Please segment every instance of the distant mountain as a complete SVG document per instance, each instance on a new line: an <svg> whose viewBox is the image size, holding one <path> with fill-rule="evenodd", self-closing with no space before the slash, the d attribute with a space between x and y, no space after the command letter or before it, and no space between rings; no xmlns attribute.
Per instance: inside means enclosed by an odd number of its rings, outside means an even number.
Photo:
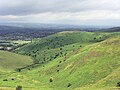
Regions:
<svg viewBox="0 0 120 90"><path fill-rule="evenodd" d="M12 39L16 40L20 39L21 40L29 40L34 38L38 38L45 37L52 34L63 31L86 31L90 32L101 31L114 32L118 31L116 32L120 31L120 27L111 28L105 27L101 28L103 27L92 26L88 26L72 25L56 24L50 24L34 23L9 23L1 24L0 22L0 39L5 40L14 40Z"/></svg>
<svg viewBox="0 0 120 90"><path fill-rule="evenodd" d="M120 32L120 27L112 27L114 28L110 28L102 30L100 31L112 32Z"/></svg>
<svg viewBox="0 0 120 90"><path fill-rule="evenodd" d="M21 40L29 40L35 38L39 38L47 36L58 32L65 31L77 31L75 30L82 31L95 31L100 30L100 28L84 26L74 25L65 25L61 24L63 25L53 24L48 24L32 23L6 23L4 24L0 24L0 39L5 40L14 40L12 39L16 40L20 39Z"/></svg>
<svg viewBox="0 0 120 90"><path fill-rule="evenodd" d="M57 32L61 31L61 29L53 29L45 27L46 28L37 28L31 27L33 28L29 27L24 27L14 26L0 25L0 39L3 39L8 40L9 38L9 40L13 39L11 40L16 39L23 39L21 40L25 39L38 38L44 37Z"/></svg>
<svg viewBox="0 0 120 90"><path fill-rule="evenodd" d="M109 29L111 30L109 31L115 32L119 32L120 31L120 27L114 27Z"/></svg>

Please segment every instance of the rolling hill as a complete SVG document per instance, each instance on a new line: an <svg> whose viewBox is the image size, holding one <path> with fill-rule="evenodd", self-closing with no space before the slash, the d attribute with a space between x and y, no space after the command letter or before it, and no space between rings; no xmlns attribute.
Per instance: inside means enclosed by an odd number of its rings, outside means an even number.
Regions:
<svg viewBox="0 0 120 90"><path fill-rule="evenodd" d="M70 52L74 50L76 50L80 48L82 48L87 45L95 43L100 42L110 37L115 35L119 35L120 34L119 32L117 33L109 33L105 32L107 33L93 32L89 32L73 31L64 31L66 32L62 32L52 35L49 36L41 39L36 39L32 41L33 42L29 44L19 49L18 49L17 53L25 55L31 56L35 59L34 60L40 63L48 62L49 61L53 60L58 57L62 57L67 55Z"/></svg>
<svg viewBox="0 0 120 90"><path fill-rule="evenodd" d="M27 44L29 45L24 46L16 51L17 53L30 56L35 60L33 61L37 61L38 65L35 67L27 68L23 70L20 72L15 72L10 74L8 73L0 75L0 88L1 86L3 90L6 90L6 87L10 87L11 89L12 90L18 85L22 86L24 90L94 90L98 89L102 90L114 88L118 88L116 86L120 79L119 74L120 76L120 33L118 32L113 33L115 32L110 33L104 32L103 33L99 32L83 32L73 31L75 32L69 31L71 32L63 32L59 33L40 39L36 39L32 41L32 43ZM7 79L7 81L3 80Z"/></svg>

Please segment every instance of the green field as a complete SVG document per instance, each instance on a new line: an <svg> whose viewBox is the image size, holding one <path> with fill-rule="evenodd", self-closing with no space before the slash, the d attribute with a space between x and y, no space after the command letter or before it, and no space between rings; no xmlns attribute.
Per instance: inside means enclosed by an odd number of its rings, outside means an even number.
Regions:
<svg viewBox="0 0 120 90"><path fill-rule="evenodd" d="M31 41L18 40L13 40L15 41L10 41L11 43L18 44L18 45L21 44L27 44L31 42Z"/></svg>
<svg viewBox="0 0 120 90"><path fill-rule="evenodd" d="M116 85L120 80L120 33L118 32L107 33L101 32L80 32L76 31L74 32L63 32L52 35L41 39L37 39L33 40L33 42L26 45L17 50L16 53L31 56L34 61L38 63L36 66L28 68L25 69L20 72L10 71L12 72L2 72L2 69L1 69L0 80L0 86L2 90L14 90L17 85L21 85L23 88L23 90L102 90L117 89ZM30 64L32 60L29 57L16 54L10 53L10 57L5 58L5 60L10 60L10 58L17 60L16 62L22 60L25 64L22 63L20 66L28 64ZM10 62L9 66L12 70L13 69L19 66L16 64L11 64ZM4 53L9 53L9 52L0 51L0 59L2 58L4 59ZM1 68L4 68L1 65L5 65L6 67L6 64L0 64ZM15 55L17 57L13 58L11 58ZM7 79L7 81L4 80Z"/></svg>
<svg viewBox="0 0 120 90"><path fill-rule="evenodd" d="M0 69L3 70L13 70L17 68L23 67L27 65L32 64L33 61L30 57L26 56L20 55L6 51L0 51Z"/></svg>

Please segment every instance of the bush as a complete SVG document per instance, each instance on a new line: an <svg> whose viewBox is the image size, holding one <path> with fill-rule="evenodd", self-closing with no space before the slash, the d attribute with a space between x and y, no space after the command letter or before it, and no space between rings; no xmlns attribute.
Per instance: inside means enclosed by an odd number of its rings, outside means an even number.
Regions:
<svg viewBox="0 0 120 90"><path fill-rule="evenodd" d="M22 90L22 86L18 86L17 85L16 90Z"/></svg>
<svg viewBox="0 0 120 90"><path fill-rule="evenodd" d="M14 78L10 79L14 81L15 79Z"/></svg>
<svg viewBox="0 0 120 90"><path fill-rule="evenodd" d="M82 45L79 46L82 47Z"/></svg>
<svg viewBox="0 0 120 90"><path fill-rule="evenodd" d="M6 79L2 80L5 81L9 81Z"/></svg>
<svg viewBox="0 0 120 90"><path fill-rule="evenodd" d="M57 65L58 68L60 65Z"/></svg>
<svg viewBox="0 0 120 90"><path fill-rule="evenodd" d="M70 83L66 86L69 87L73 84Z"/></svg>
<svg viewBox="0 0 120 90"><path fill-rule="evenodd" d="M62 50L62 48L59 49Z"/></svg>
<svg viewBox="0 0 120 90"><path fill-rule="evenodd" d="M98 39L96 38L95 36L94 40Z"/></svg>
<svg viewBox="0 0 120 90"><path fill-rule="evenodd" d="M30 68L27 69L30 70Z"/></svg>
<svg viewBox="0 0 120 90"><path fill-rule="evenodd" d="M53 82L53 79L52 76L49 80L49 82Z"/></svg>
<svg viewBox="0 0 120 90"><path fill-rule="evenodd" d="M120 82L118 82L117 85L117 87L120 87Z"/></svg>
<svg viewBox="0 0 120 90"><path fill-rule="evenodd" d="M16 68L16 70L14 71L21 72L21 69L20 68Z"/></svg>
<svg viewBox="0 0 120 90"><path fill-rule="evenodd" d="M67 59L62 60L65 62L66 60Z"/></svg>
<svg viewBox="0 0 120 90"><path fill-rule="evenodd" d="M59 72L59 70L56 71Z"/></svg>
<svg viewBox="0 0 120 90"><path fill-rule="evenodd" d="M62 63L62 61L58 62L61 63Z"/></svg>

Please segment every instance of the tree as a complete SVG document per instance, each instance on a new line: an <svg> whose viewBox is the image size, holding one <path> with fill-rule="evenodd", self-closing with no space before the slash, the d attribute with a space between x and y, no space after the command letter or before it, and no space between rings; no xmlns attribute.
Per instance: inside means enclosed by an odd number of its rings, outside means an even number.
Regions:
<svg viewBox="0 0 120 90"><path fill-rule="evenodd" d="M73 84L70 83L68 83L67 87L69 87Z"/></svg>
<svg viewBox="0 0 120 90"><path fill-rule="evenodd" d="M59 72L59 70L56 71Z"/></svg>
<svg viewBox="0 0 120 90"><path fill-rule="evenodd" d="M22 90L22 86L18 86L17 85L16 90Z"/></svg>
<svg viewBox="0 0 120 90"><path fill-rule="evenodd" d="M59 49L62 50L62 48Z"/></svg>
<svg viewBox="0 0 120 90"><path fill-rule="evenodd" d="M62 61L58 62L61 63L62 63Z"/></svg>
<svg viewBox="0 0 120 90"><path fill-rule="evenodd" d="M9 81L6 79L2 80L5 81Z"/></svg>
<svg viewBox="0 0 120 90"><path fill-rule="evenodd" d="M21 72L21 69L20 68L16 68L15 71L20 72Z"/></svg>
<svg viewBox="0 0 120 90"><path fill-rule="evenodd" d="M94 40L96 40L96 37L94 37Z"/></svg>
<svg viewBox="0 0 120 90"><path fill-rule="evenodd" d="M49 80L49 82L53 82L53 79L52 76Z"/></svg>
<svg viewBox="0 0 120 90"><path fill-rule="evenodd" d="M117 85L117 87L120 87L120 82L118 82Z"/></svg>

